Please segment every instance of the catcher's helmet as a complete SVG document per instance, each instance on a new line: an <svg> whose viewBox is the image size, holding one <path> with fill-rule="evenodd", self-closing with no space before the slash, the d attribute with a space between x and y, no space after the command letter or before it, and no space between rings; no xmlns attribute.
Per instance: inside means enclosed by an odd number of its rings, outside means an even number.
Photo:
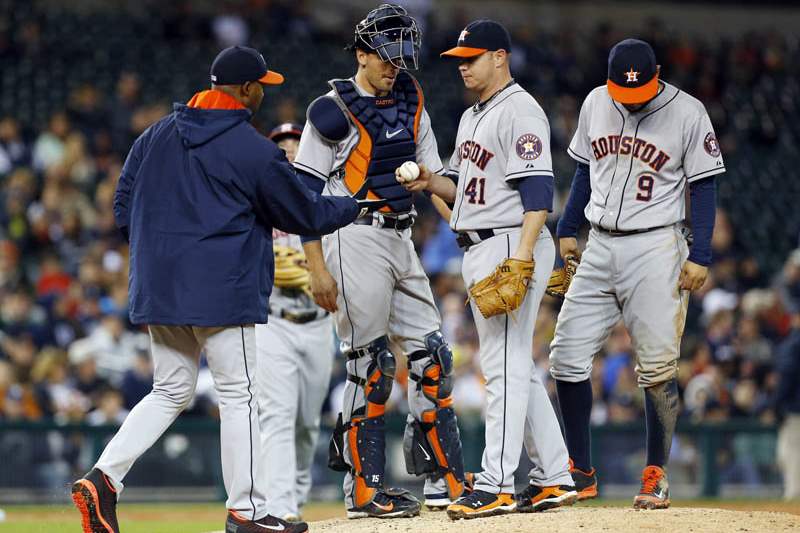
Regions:
<svg viewBox="0 0 800 533"><path fill-rule="evenodd" d="M382 59L401 69L417 69L420 44L421 40L420 33L415 19L409 15L402 6L391 4L382 4L375 9L369 12L365 18L356 25L355 32L355 39L353 47L376 52Z"/></svg>

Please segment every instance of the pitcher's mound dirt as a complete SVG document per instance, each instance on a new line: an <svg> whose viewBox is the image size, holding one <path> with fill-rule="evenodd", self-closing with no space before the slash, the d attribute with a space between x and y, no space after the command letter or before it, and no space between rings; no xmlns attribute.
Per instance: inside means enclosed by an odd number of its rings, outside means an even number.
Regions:
<svg viewBox="0 0 800 533"><path fill-rule="evenodd" d="M661 532L731 533L744 532L800 532L800 516L775 512L737 511L701 508L672 508L667 510L639 511L633 509L606 507L573 507L532 514L513 514L479 519L450 521L444 512L423 512L420 517L409 519L361 519L355 520L339 519L327 520L310 523L310 533L397 533L414 532L437 533L521 533L544 532L548 533L567 532L572 533L621 532L625 533L642 532L650 533Z"/></svg>

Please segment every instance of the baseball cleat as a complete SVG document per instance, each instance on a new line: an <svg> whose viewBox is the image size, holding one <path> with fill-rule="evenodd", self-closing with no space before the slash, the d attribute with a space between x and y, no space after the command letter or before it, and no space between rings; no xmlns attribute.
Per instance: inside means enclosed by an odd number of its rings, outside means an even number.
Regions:
<svg viewBox="0 0 800 533"><path fill-rule="evenodd" d="M413 517L419 515L421 506L419 501L407 490L390 488L386 489L378 490L372 500L365 505L348 509L347 514L347 519L370 518L394 518Z"/></svg>
<svg viewBox="0 0 800 533"><path fill-rule="evenodd" d="M454 503L447 507L447 512L448 516L451 520L468 519L511 513L515 511L516 507L515 499L513 494L507 493L494 494L479 490L474 490L472 493L459 499Z"/></svg>
<svg viewBox="0 0 800 533"><path fill-rule="evenodd" d="M268 514L263 518L253 521L244 517L235 511L229 510L225 528L225 533L265 533L270 531L274 532L289 533L304 533L308 531L308 525L304 522L291 523Z"/></svg>
<svg viewBox="0 0 800 533"><path fill-rule="evenodd" d="M588 473L574 467L572 460L570 459L569 463L570 469L570 473L574 481L575 489L578 493L578 501L596 498L598 495L598 480L595 468L592 468Z"/></svg>
<svg viewBox="0 0 800 533"><path fill-rule="evenodd" d="M119 533L119 528L116 513L117 494L109 478L97 468L93 469L74 483L71 490L73 502L81 514L83 533Z"/></svg>
<svg viewBox="0 0 800 533"><path fill-rule="evenodd" d="M524 490L515 496L516 504L516 510L523 513L534 512L539 512L554 508L573 505L578 499L578 494L574 486L565 485L545 486L541 486L530 484Z"/></svg>
<svg viewBox="0 0 800 533"><path fill-rule="evenodd" d="M644 468L642 475L642 482L639 494L634 498L633 505L635 509L664 509L668 508L670 504L669 493L669 486L666 473L661 467L651 465Z"/></svg>

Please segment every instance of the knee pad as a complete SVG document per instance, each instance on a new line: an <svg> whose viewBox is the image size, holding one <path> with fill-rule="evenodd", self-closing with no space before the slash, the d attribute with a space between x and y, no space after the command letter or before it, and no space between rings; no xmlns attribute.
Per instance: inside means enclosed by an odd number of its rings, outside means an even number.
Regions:
<svg viewBox="0 0 800 533"><path fill-rule="evenodd" d="M372 360L367 367L367 379L356 382L363 386L367 405L365 414L367 418L384 415L385 405L390 396L396 371L396 361L394 356L388 348L388 339L384 336L372 342L366 348L356 352L356 358L367 356Z"/></svg>
<svg viewBox="0 0 800 533"><path fill-rule="evenodd" d="M421 389L425 396L441 408L451 405L451 395L453 387L453 355L449 346L445 341L441 332L437 330L427 335L424 339L426 350L415 352L409 356L409 367L411 362L430 356L430 362L423 370L423 376L411 376L417 383L417 387Z"/></svg>

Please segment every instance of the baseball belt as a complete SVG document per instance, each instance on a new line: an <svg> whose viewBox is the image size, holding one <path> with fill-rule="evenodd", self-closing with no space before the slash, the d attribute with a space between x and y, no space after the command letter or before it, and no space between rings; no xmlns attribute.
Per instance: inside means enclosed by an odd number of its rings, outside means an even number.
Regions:
<svg viewBox="0 0 800 533"><path fill-rule="evenodd" d="M400 231L407 229L413 226L416 217L410 213L406 213L394 216L388 216L381 213L376 213L373 215L369 215L357 218L353 223L359 225L364 225L373 226L381 228L394 229Z"/></svg>
<svg viewBox="0 0 800 533"><path fill-rule="evenodd" d="M607 228L605 228L596 224L592 224L592 228L602 233L612 236L624 236L635 235L645 233L664 228L671 227L673 224L656 226L652 227L633 230L625 231L612 230Z"/></svg>
<svg viewBox="0 0 800 533"><path fill-rule="evenodd" d="M456 241L458 246L463 249L466 250L475 245L496 235L509 232L517 227L509 227L507 228L487 229L477 230L461 231L457 233Z"/></svg>
<svg viewBox="0 0 800 533"><path fill-rule="evenodd" d="M328 311L321 310L295 311L291 311L285 308L277 308L270 305L269 312L270 315L279 317L288 321L299 324L303 324L323 318L328 315Z"/></svg>

